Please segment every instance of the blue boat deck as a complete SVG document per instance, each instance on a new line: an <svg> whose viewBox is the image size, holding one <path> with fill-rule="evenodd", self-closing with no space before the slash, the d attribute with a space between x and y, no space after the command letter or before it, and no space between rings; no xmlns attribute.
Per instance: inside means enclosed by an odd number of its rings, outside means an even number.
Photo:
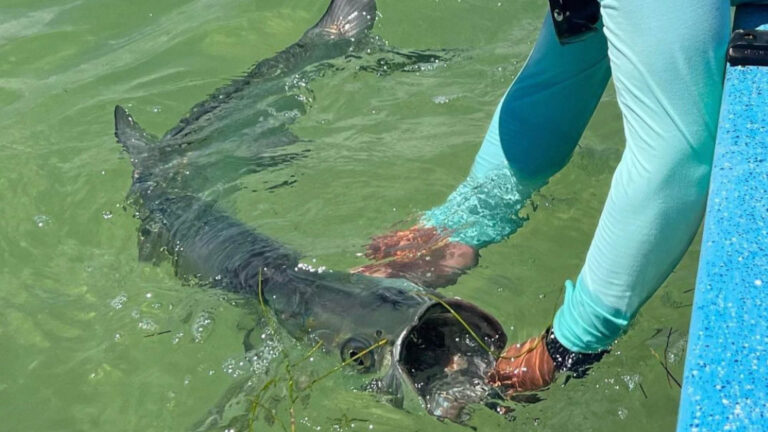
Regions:
<svg viewBox="0 0 768 432"><path fill-rule="evenodd" d="M678 422L678 431L768 431L768 66L728 66L727 71L705 223L701 256L695 294ZM749 22L768 22L765 6L761 15L749 14Z"/></svg>

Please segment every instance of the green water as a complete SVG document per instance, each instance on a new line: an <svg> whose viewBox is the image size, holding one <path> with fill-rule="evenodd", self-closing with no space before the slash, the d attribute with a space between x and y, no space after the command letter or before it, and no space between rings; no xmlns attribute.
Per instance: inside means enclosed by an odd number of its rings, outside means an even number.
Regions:
<svg viewBox="0 0 768 432"><path fill-rule="evenodd" d="M187 430L229 400L247 400L254 394L237 388L249 376L258 388L274 379L252 429L281 431L291 423L284 369L286 359L298 360L310 347L280 334L258 329L253 367L244 360L242 341L245 330L253 326L254 303L180 283L167 264L155 267L136 261L136 222L122 200L130 183L130 164L113 139L112 109L116 103L126 105L147 130L164 133L190 106L255 62L293 43L326 10L324 0L132 0L0 0L0 393L0 430L62 430L169 431ZM394 48L451 50L449 62L420 71L379 74L344 67L312 82L312 108L292 126L307 157L273 171L241 179L242 188L227 201L237 217L303 252L306 263L342 270L365 262L358 254L368 238L441 202L466 174L497 102L525 60L545 10L545 2L460 0L380 1L376 32ZM620 116L612 89L607 92L571 163L533 198L538 210L527 209L531 220L507 242L484 249L480 265L446 292L480 304L504 323L511 340L532 337L549 323L565 278L573 278L580 268L623 145ZM587 379L555 384L536 405L516 405L513 422L478 406L470 423L479 430L672 430L680 391L658 362L666 355L671 373L680 380L698 250L697 241L674 274L641 312L631 330ZM342 370L317 384L294 405L295 430L464 431L464 427L435 420L412 402L405 411L392 408L361 388L367 380ZM298 382L323 373L337 365L336 355L317 353L294 372ZM291 186L268 191L268 187L287 179L296 180Z"/></svg>

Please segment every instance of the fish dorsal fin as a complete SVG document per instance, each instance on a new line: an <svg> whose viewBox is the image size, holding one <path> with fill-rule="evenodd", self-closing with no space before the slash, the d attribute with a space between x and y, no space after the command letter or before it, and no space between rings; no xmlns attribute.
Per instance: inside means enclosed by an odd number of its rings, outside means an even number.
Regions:
<svg viewBox="0 0 768 432"><path fill-rule="evenodd" d="M130 155L132 162L137 169L141 167L136 165L142 163L153 150L154 145L158 142L158 138L147 132L128 114L124 108L118 105L115 109L114 115L115 119L115 135L118 141Z"/></svg>
<svg viewBox="0 0 768 432"><path fill-rule="evenodd" d="M376 17L376 5L375 0L333 0L323 16L314 27L308 30L306 35L323 37L329 39L348 39L353 38L369 30L373 27Z"/></svg>

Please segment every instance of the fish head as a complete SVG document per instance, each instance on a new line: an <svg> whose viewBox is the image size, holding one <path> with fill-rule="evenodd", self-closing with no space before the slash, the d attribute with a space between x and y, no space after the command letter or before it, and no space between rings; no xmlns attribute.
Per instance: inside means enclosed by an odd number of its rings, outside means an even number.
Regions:
<svg viewBox="0 0 768 432"><path fill-rule="evenodd" d="M405 280L376 278L368 276L335 273L313 278L307 301L297 302L307 306L298 315L309 318L295 321L309 329L311 335L339 352L341 363L355 368L362 373L378 373L370 388L391 397L393 405L402 406L406 395L415 392L428 411L435 416L460 422L465 420L468 405L484 401L491 390L487 378L507 340L501 324L491 315L468 302L457 298L443 298L437 292L425 289Z"/></svg>
<svg viewBox="0 0 768 432"><path fill-rule="evenodd" d="M376 278L364 275L333 273L318 276L297 273L292 276L293 281L302 276L302 284L311 287L299 301L289 296L282 297L287 306L273 304L274 309L287 310L299 319L283 319L283 325L299 336L304 328L312 338L320 341L339 355L342 363L364 373L387 371L391 363L393 347L405 328L411 325L425 307L431 303L430 299L422 295L423 288L404 280Z"/></svg>

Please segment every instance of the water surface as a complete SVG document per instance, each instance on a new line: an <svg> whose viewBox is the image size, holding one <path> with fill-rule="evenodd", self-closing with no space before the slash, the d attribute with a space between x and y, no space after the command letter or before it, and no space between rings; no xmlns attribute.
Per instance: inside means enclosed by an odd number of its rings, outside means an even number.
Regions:
<svg viewBox="0 0 768 432"><path fill-rule="evenodd" d="M1 0L0 11L0 273L0 416L3 430L187 430L228 401L231 413L254 396L237 388L247 378L258 388L275 379L255 420L254 430L282 430L291 420L284 377L286 360L298 361L311 347L268 329L252 301L181 284L167 264L155 267L136 261L136 222L123 200L130 181L130 163L113 139L112 109L116 103L126 105L147 130L162 134L192 105L257 61L293 43L326 9L324 0L230 0L102 1ZM466 175L497 102L525 60L545 11L543 2L459 0L380 1L376 33L393 48L447 50L447 61L414 69L382 68L375 55L326 73L309 84L307 111L291 128L303 141L292 148L304 156L290 164L242 178L224 202L242 220L303 252L307 265L342 270L365 262L358 254L368 238L441 202ZM529 222L506 242L484 249L480 266L445 292L479 304L504 322L511 340L532 337L549 323L566 279L578 274L622 149L623 137L614 92L609 89L570 164L533 198ZM660 365L660 360L680 380L698 250L697 242L670 279L642 311L631 330L587 379L559 382L535 404L517 405L509 419L477 406L470 424L480 430L670 430L675 422L679 390ZM396 410L362 389L366 380L346 370L324 379L300 397L293 411L297 430L467 430L460 426L435 420L411 401L406 411ZM306 382L337 365L336 354L316 353L295 372L297 381ZM246 360L242 343L245 331L256 326L254 349Z"/></svg>

